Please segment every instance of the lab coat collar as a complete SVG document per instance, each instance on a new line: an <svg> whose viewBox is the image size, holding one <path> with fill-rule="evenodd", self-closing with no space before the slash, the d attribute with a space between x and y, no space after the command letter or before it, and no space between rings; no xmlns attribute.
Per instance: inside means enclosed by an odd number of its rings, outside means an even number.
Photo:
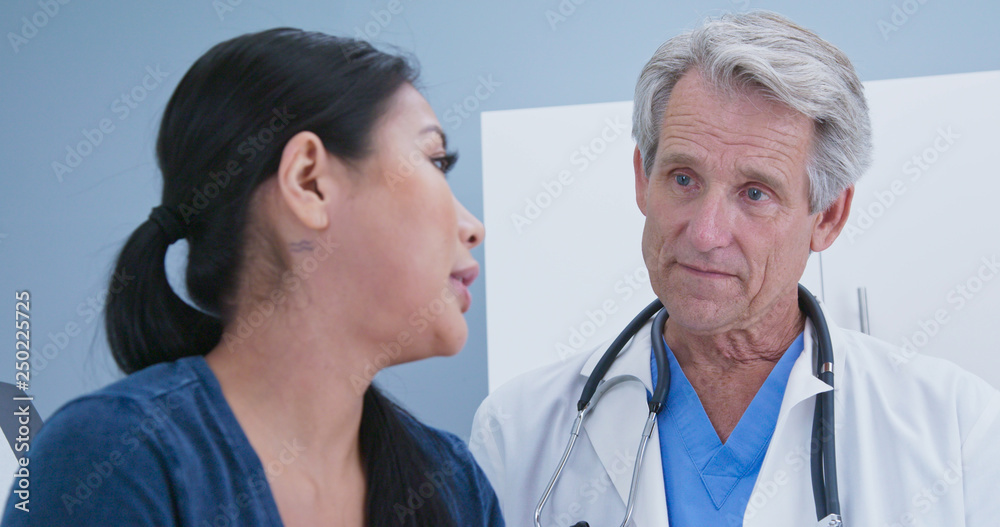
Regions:
<svg viewBox="0 0 1000 527"><path fill-rule="evenodd" d="M648 414L646 391L652 393L652 382L649 364L652 321L648 321L623 349L609 370L606 378L622 375L634 375L642 381L644 389L641 394L636 383L626 383L607 392L601 402L596 405L584 423L584 429L624 505L627 501L632 474L632 467L638 447L639 437ZM668 521L658 433L654 430L648 442L638 486L633 521L635 526L667 525ZM782 427L792 407L832 388L814 375L817 351L815 329L811 321L807 320L804 332L804 348L791 370L776 425L776 431ZM844 370L843 335L839 328L828 322L834 351L834 377L842 379ZM609 342L597 349L584 364L579 373L587 378L607 349ZM627 470L621 470L623 454L629 461Z"/></svg>
<svg viewBox="0 0 1000 527"><path fill-rule="evenodd" d="M606 377L610 378L617 375L626 374L634 375L641 379L647 390L652 391L651 382L651 372L649 366L649 354L651 350L652 336L651 338L652 320L648 320L624 347L620 353L618 358L612 365ZM612 341L607 341L596 350L583 365L580 374L588 377L609 347Z"/></svg>
<svg viewBox="0 0 1000 527"><path fill-rule="evenodd" d="M816 376L818 356L818 350L815 326L807 319L804 334L804 347L803 352L792 367L777 421L776 430L783 424L792 408L802 402L809 400L816 395L834 389L836 399L842 386L835 381L844 378L843 373L845 371L844 336L840 329L828 321L834 357L834 377L835 387L832 388Z"/></svg>
<svg viewBox="0 0 1000 527"><path fill-rule="evenodd" d="M792 368L782 405L795 404L831 388L815 376L817 356L818 352L815 327L811 321L807 319L804 331L804 348ZM623 349L607 374L608 378L623 374L635 375L642 381L647 391L653 392L648 353L651 349L651 321L649 320ZM834 354L834 379L843 378L845 356L842 351L844 335L838 327L828 322ZM595 351L584 364L579 373L584 376L589 376L607 349L610 341ZM834 390L840 390L838 385Z"/></svg>

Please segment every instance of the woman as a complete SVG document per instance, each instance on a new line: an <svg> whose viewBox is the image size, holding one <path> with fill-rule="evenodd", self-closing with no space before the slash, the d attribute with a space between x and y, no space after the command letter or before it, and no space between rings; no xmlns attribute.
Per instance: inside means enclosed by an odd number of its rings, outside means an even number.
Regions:
<svg viewBox="0 0 1000 527"><path fill-rule="evenodd" d="M8 504L3 525L249 525L438 526L503 525L495 494L460 439L421 424L385 398L370 383L375 372L388 365L459 352L468 333L463 316L470 302L467 288L479 271L469 251L483 240L483 226L454 199L444 176L455 161L431 107L413 86L416 73L403 59L377 51L365 43L291 29L277 29L224 41L200 58L183 78L165 109L156 152L164 179L162 202L126 242L114 271L136 278L107 302L106 329L114 358L129 377L66 405L49 420L31 447L31 503L27 514ZM163 262L168 246L183 237L189 246L186 286L194 308L176 296L167 281Z"/></svg>

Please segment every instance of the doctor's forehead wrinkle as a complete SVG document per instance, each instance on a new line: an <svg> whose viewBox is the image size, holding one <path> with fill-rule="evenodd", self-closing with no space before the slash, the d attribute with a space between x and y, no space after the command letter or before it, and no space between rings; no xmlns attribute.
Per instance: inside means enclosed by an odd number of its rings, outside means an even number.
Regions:
<svg viewBox="0 0 1000 527"><path fill-rule="evenodd" d="M782 175L785 177L776 177L760 171L752 169L740 170L742 176L748 180L758 182L769 188L780 195L784 195L785 187L785 180L791 175Z"/></svg>

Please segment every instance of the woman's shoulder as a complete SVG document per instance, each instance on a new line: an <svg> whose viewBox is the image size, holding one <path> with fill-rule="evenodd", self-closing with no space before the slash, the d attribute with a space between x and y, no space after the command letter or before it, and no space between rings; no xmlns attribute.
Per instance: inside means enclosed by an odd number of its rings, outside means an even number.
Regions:
<svg viewBox="0 0 1000 527"><path fill-rule="evenodd" d="M147 441L157 436L162 440L164 428L193 417L189 409L197 405L195 392L204 391L204 385L192 357L173 362L158 364L134 373L93 392L78 397L64 404L47 420L36 438L37 450L46 450L49 444L58 445L62 451L68 448L84 449L93 448L106 450L110 443L121 444L134 451L138 440Z"/></svg>
<svg viewBox="0 0 1000 527"><path fill-rule="evenodd" d="M153 365L128 375L96 391L81 397L72 402L80 401L90 398L116 398L132 400L140 403L161 398L195 384L204 383L200 372L203 368L207 368L204 357L194 356Z"/></svg>
<svg viewBox="0 0 1000 527"><path fill-rule="evenodd" d="M154 427L181 415L177 410L189 403L188 388L202 383L191 358L169 363L158 364L127 376L98 390L71 400L58 409L46 422L37 438L40 443L71 437L93 439L99 441L111 439L115 432L140 431L149 434Z"/></svg>
<svg viewBox="0 0 1000 527"><path fill-rule="evenodd" d="M265 473L226 403L219 384L202 357L191 357L152 366L63 405L43 426L29 448L28 465L31 475L31 514L20 515L8 504L2 525L193 525L207 518L233 523L238 516L242 524L265 525L281 524L268 489Z"/></svg>
<svg viewBox="0 0 1000 527"><path fill-rule="evenodd" d="M113 522L120 520L160 523L171 521L171 508L165 496L169 496L169 453L162 440L163 416L156 411L156 389L140 384L135 376L152 378L151 374L140 372L101 389L69 401L49 417L29 445L26 462L30 475L31 496L29 513L23 515L11 509L9 497L3 525L56 525L71 522L90 526L102 521ZM132 510L123 505L142 501L142 509Z"/></svg>

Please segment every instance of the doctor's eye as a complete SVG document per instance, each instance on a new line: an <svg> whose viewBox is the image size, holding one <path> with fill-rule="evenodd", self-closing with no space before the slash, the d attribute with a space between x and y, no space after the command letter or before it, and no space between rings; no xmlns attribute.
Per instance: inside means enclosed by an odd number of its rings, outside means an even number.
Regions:
<svg viewBox="0 0 1000 527"><path fill-rule="evenodd" d="M748 198L752 201L763 201L769 199L769 197L764 191L760 189L755 187L750 187L746 193Z"/></svg>
<svg viewBox="0 0 1000 527"><path fill-rule="evenodd" d="M450 152L444 155L431 158L432 163L443 173L447 174L454 166L458 158L458 152Z"/></svg>
<svg viewBox="0 0 1000 527"><path fill-rule="evenodd" d="M683 186L687 186L691 184L691 177L687 175L683 174L675 174L675 180L679 185Z"/></svg>

